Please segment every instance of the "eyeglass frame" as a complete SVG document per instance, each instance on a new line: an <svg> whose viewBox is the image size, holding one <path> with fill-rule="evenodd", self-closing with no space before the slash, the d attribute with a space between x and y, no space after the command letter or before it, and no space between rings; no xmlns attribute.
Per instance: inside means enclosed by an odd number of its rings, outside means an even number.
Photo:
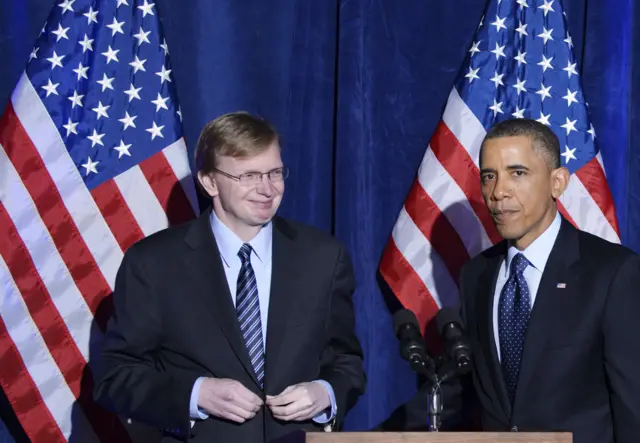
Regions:
<svg viewBox="0 0 640 443"><path fill-rule="evenodd" d="M289 167L283 166L271 170L266 172L252 171L246 172L237 176L228 173L217 168L213 168L213 171L217 172L228 178L232 179L236 181L241 185L256 185L262 183L264 175L266 175L271 183L276 183L283 182L289 175ZM259 179L254 182L248 183L242 183L242 176L249 176L250 174L255 176L259 175ZM282 175L282 179L275 181L272 179L270 174L281 169Z"/></svg>

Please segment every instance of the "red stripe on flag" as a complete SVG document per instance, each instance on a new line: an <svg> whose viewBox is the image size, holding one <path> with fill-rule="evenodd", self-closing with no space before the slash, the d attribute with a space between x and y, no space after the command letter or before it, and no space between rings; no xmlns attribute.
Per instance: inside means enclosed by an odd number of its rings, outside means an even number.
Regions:
<svg viewBox="0 0 640 443"><path fill-rule="evenodd" d="M615 232L619 235L619 230L618 223L615 211L615 207L613 199L604 171L601 166L596 157L594 157L588 162L575 172L577 176L602 212Z"/></svg>
<svg viewBox="0 0 640 443"><path fill-rule="evenodd" d="M0 142L4 147L10 160L19 174L53 240L56 247L91 311L95 314L103 298L112 292L110 287L80 234L37 150L32 143L16 114L10 102L0 121ZM99 323L100 328L104 330L107 324Z"/></svg>
<svg viewBox="0 0 640 443"><path fill-rule="evenodd" d="M465 194L470 205L482 223L489 238L494 244L502 240L493 222L482 198L479 170L466 150L460 143L456 137L443 121L440 122L430 142L431 149L443 166Z"/></svg>
<svg viewBox="0 0 640 443"><path fill-rule="evenodd" d="M10 336L3 320L0 315L0 368L0 383L17 417L30 440L34 442L49 442L54 443L67 441L45 403L36 385L26 369L24 362Z"/></svg>
<svg viewBox="0 0 640 443"><path fill-rule="evenodd" d="M410 264L398 249L394 241L390 240L385 249L380 264L380 272L392 291L405 308L414 312L423 330L439 310L439 308L433 297L423 282Z"/></svg>
<svg viewBox="0 0 640 443"><path fill-rule="evenodd" d="M177 225L191 220L194 216L193 210L182 187L169 163L163 153L159 152L140 163L139 166L150 185L150 186L167 215L170 225Z"/></svg>
<svg viewBox="0 0 640 443"><path fill-rule="evenodd" d="M15 226L1 202L0 204L0 231L5 233L4 240L0 242L0 253L5 259L7 265L29 312L31 318L38 329L51 355L61 372L69 388L84 411L89 421L102 441L106 443L116 441L130 441L127 432L117 419L99 408L92 400L93 384L92 375L80 351L77 347L65 323L53 302L32 260L30 255Z"/></svg>
<svg viewBox="0 0 640 443"><path fill-rule="evenodd" d="M465 246L458 234L436 204L417 181L415 181L405 202L405 209L416 225L429 241L434 249L443 260L452 277L457 285L461 267L470 259Z"/></svg>
<svg viewBox="0 0 640 443"><path fill-rule="evenodd" d="M131 211L114 180L108 180L92 190L91 194L120 247L124 253L133 244L144 237L144 235Z"/></svg>

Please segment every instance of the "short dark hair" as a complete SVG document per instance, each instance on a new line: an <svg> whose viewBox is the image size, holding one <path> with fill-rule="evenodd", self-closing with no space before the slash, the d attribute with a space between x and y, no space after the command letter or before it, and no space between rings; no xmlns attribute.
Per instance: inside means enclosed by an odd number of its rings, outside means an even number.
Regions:
<svg viewBox="0 0 640 443"><path fill-rule="evenodd" d="M263 118L244 112L240 111L222 115L206 124L200 135L195 148L195 163L197 171L207 174L213 171L217 165L218 156L247 157L259 154L267 149L275 142L279 142L279 135L273 126Z"/></svg>
<svg viewBox="0 0 640 443"><path fill-rule="evenodd" d="M561 167L560 158L560 146L558 138L554 132L547 126L537 121L529 119L510 119L501 122L493 126L487 133L481 145L480 157L481 159L483 146L488 140L506 137L512 137L523 136L527 137L531 140L533 148L538 150L542 154L550 169L555 169Z"/></svg>

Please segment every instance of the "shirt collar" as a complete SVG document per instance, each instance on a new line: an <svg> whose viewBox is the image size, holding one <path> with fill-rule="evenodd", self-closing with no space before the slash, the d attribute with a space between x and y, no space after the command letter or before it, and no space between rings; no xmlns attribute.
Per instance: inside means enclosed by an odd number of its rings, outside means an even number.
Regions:
<svg viewBox="0 0 640 443"><path fill-rule="evenodd" d="M239 260L238 253L244 242L228 227L217 217L214 210L211 209L210 224L223 261L228 268L234 260ZM266 267L269 263L271 258L272 238L272 223L269 222L263 226L255 237L248 242L252 248L253 252L260 262Z"/></svg>
<svg viewBox="0 0 640 443"><path fill-rule="evenodd" d="M519 251L515 246L511 245L508 250L506 268L506 275L509 276L511 261L518 253L522 253L533 267L542 273L560 230L561 224L561 217L558 211L550 226L523 251Z"/></svg>

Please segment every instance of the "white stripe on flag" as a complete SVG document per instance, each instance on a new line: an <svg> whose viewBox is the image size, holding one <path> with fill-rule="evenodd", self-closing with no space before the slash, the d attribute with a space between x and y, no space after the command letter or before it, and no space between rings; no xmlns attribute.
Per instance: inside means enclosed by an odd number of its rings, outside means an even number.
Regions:
<svg viewBox="0 0 640 443"><path fill-rule="evenodd" d="M44 163L53 180L62 199L84 241L109 285L113 290L117 271L123 257L123 253L97 206L68 153L56 127L27 76L23 73L13 94L12 101L16 114Z"/></svg>
<svg viewBox="0 0 640 443"><path fill-rule="evenodd" d="M2 145L0 145L0 199L26 247L35 267L60 315L66 324L70 334L86 361L89 359L89 345L93 316L89 308L58 251L47 229L39 215L32 199L7 155Z"/></svg>
<svg viewBox="0 0 640 443"><path fill-rule="evenodd" d="M442 119L446 125L452 132L460 143L465 149L478 168L479 163L479 157L480 147L486 134L486 130L476 116L461 98L454 86L449 96L443 115Z"/></svg>
<svg viewBox="0 0 640 443"><path fill-rule="evenodd" d="M619 243L619 238L606 218L589 193L577 176L574 173L571 177L568 188L560 198L561 202L569 213L580 229L601 237L612 242Z"/></svg>
<svg viewBox="0 0 640 443"><path fill-rule="evenodd" d="M458 289L449 272L439 256L403 207L393 230L392 236L397 248L423 282L438 306L458 306Z"/></svg>
<svg viewBox="0 0 640 443"><path fill-rule="evenodd" d="M199 211L195 186L191 173L188 157L187 149L183 138L181 138L170 145L162 151L165 156L175 175L179 181L192 208L195 215L199 215Z"/></svg>
<svg viewBox="0 0 640 443"><path fill-rule="evenodd" d="M145 236L150 235L160 230L165 229L168 225L168 220L167 215L161 205L139 166L136 165L115 177L114 181L119 189L127 205Z"/></svg>
<svg viewBox="0 0 640 443"><path fill-rule="evenodd" d="M418 173L418 177L420 185L436 204L442 213L449 221L460 237L470 257L474 256L492 245L481 222L472 208L464 193L435 156L432 150L428 147Z"/></svg>
<svg viewBox="0 0 640 443"><path fill-rule="evenodd" d="M0 291L3 296L0 300L0 315L5 323L9 334L25 365L26 369L36 386L44 402L63 434L68 440L72 432L76 433L77 429L82 429L83 442L92 443L100 443L81 409L75 404L76 400L48 349L37 327L34 323L2 256L0 254Z"/></svg>

